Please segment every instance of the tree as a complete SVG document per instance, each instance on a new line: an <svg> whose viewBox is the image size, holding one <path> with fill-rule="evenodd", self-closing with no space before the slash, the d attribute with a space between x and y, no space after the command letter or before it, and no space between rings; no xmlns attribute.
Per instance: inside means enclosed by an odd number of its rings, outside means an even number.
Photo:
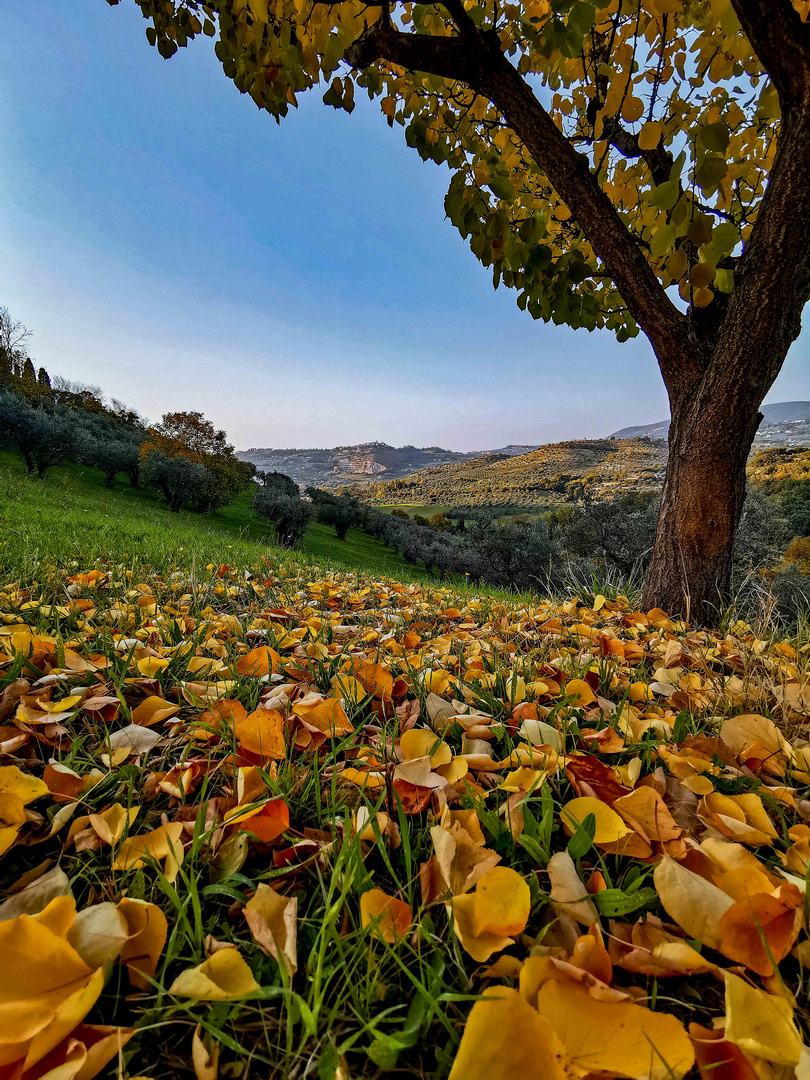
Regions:
<svg viewBox="0 0 810 1080"><path fill-rule="evenodd" d="M295 496L291 494L288 487L280 482L255 488L252 504L253 512L259 517L274 523L279 544L285 547L292 547L302 539L313 513L312 505L303 501L298 494L297 484ZM276 473L275 476L282 480L291 480L283 474Z"/></svg>
<svg viewBox="0 0 810 1080"><path fill-rule="evenodd" d="M645 564L653 545L656 530L657 500L631 493L619 499L600 502L587 502L572 509L563 524L563 542L568 553L576 557L601 557L610 565L616 567L626 578L630 578Z"/></svg>
<svg viewBox="0 0 810 1080"><path fill-rule="evenodd" d="M358 521L358 505L356 501L345 495L335 496L328 492L313 487L309 487L305 490L313 505L315 516L318 522L333 527L338 539L345 540L349 530Z"/></svg>
<svg viewBox="0 0 810 1080"><path fill-rule="evenodd" d="M83 458L89 463L98 468L104 473L107 487L112 489L117 473L123 473L130 477L137 472L139 464L139 445L133 440L124 438L102 437L91 437Z"/></svg>
<svg viewBox="0 0 810 1080"><path fill-rule="evenodd" d="M298 484L288 475L275 471L260 472L256 473L256 479L265 487L269 489L275 489L291 498L296 498L300 497L300 489Z"/></svg>
<svg viewBox="0 0 810 1080"><path fill-rule="evenodd" d="M49 375L44 366L40 366L37 372L37 391L39 397L49 397L51 394L51 384Z"/></svg>
<svg viewBox="0 0 810 1080"><path fill-rule="evenodd" d="M152 449L146 458L141 473L142 478L147 485L158 489L163 495L170 510L177 513L186 503L198 502L207 490L212 481L211 475L205 467L181 457L168 457Z"/></svg>
<svg viewBox="0 0 810 1080"><path fill-rule="evenodd" d="M37 407L13 392L0 390L0 442L20 453L29 474L43 478L48 469L60 463L75 450L76 443L74 426L62 410L49 410L41 406Z"/></svg>
<svg viewBox="0 0 810 1080"><path fill-rule="evenodd" d="M276 0L135 0L151 23L146 37L167 58L200 33L217 38L216 53L227 75L262 108L280 120L302 91L326 82L325 103L352 112L356 86L379 99L388 124L403 126L407 143L427 159L446 163L452 172L446 212L495 279L518 291L518 304L534 317L586 328L610 328L621 341L641 331L650 339L670 400L669 462L645 594L646 603L710 620L728 587L733 545L745 492L745 461L760 419L759 407L795 339L810 286L810 49L806 0L527 0L521 4L361 2Z"/></svg>
<svg viewBox="0 0 810 1080"><path fill-rule="evenodd" d="M164 414L161 423L149 429L140 451L142 461L146 461L151 453L156 452L167 458L182 458L192 463L204 466L209 474L209 482L205 488L199 488L196 498L197 508L201 510L215 510L229 502L249 484L250 471L246 463L239 461L223 430L219 430L199 412L179 412Z"/></svg>
<svg viewBox="0 0 810 1080"><path fill-rule="evenodd" d="M746 495L740 526L735 539L734 560L736 570L743 573L773 566L783 554L791 538L791 533L788 522L781 513L777 503L760 490L749 486Z"/></svg>
<svg viewBox="0 0 810 1080"><path fill-rule="evenodd" d="M0 309L0 387L14 385L18 374L18 369L28 355L28 341L32 332L25 327L19 320L15 320L10 314L7 307L3 306Z"/></svg>

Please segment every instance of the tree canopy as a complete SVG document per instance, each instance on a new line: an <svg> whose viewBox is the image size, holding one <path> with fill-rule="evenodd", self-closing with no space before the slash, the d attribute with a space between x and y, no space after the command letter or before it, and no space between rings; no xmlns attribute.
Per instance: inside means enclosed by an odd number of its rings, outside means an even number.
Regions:
<svg viewBox="0 0 810 1080"><path fill-rule="evenodd" d="M136 0L151 23L146 36L167 57L200 33L216 37L216 54L234 84L275 117L284 117L302 92L325 82L327 104L352 111L358 89L378 99L389 124L403 126L408 144L453 171L445 209L478 258L518 292L518 303L534 316L585 327L610 326L622 338L638 332L638 322L679 318L660 286L677 289L684 301L703 309L734 289L735 249L752 233L775 154L780 105L777 89L742 28L739 10L772 6L738 0L532 0L528 3L321 3L311 0L222 0L208 4L190 0ZM794 8L777 0L764 52L776 47L778 34L803 33L808 0ZM606 255L615 248L624 254L618 263Z"/></svg>

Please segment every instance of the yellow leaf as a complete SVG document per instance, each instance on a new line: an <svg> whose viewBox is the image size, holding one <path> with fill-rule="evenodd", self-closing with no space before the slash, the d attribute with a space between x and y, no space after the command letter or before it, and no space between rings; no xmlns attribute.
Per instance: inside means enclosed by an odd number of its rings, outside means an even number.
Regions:
<svg viewBox="0 0 810 1080"><path fill-rule="evenodd" d="M559 1039L574 1065L588 1073L602 1072L615 1077L642 1077L651 1080L674 1080L685 1075L694 1064L694 1051L687 1032L677 1018L662 1012L655 1012L632 1003L598 1000L591 995L586 986L568 979L550 979L541 986L538 995L538 1012Z"/></svg>
<svg viewBox="0 0 810 1080"><path fill-rule="evenodd" d="M220 1044L213 1039L209 1032L204 1031L199 1024L195 1029L192 1040L192 1063L197 1080L217 1080L218 1070L218 1063Z"/></svg>
<svg viewBox="0 0 810 1080"><path fill-rule="evenodd" d="M31 1040L53 1028L59 1008L91 983L93 972L60 932L56 932L49 924L50 914L67 910L69 914L75 910L69 897L58 897L49 904L39 917L24 915L0 923L0 1065L8 1064L26 1055ZM99 979L93 982L92 993L97 997L103 984L103 973L99 971ZM56 921L62 931L66 930L61 914ZM84 1016L94 1002L94 998L88 1005ZM73 1021L73 1026L80 1021L80 1017ZM73 1004L67 1009L76 1011ZM53 1045L63 1036L59 1035Z"/></svg>
<svg viewBox="0 0 810 1080"><path fill-rule="evenodd" d="M163 698L153 695L145 698L131 713L132 723L142 726L151 726L171 717L180 711L180 706L172 704Z"/></svg>
<svg viewBox="0 0 810 1080"><path fill-rule="evenodd" d="M136 988L145 989L149 986L148 979L154 976L160 956L165 945L168 929L167 918L157 905L125 896L117 905L126 920L128 929L128 939L121 953L121 957L128 969L130 983Z"/></svg>
<svg viewBox="0 0 810 1080"><path fill-rule="evenodd" d="M277 652L268 646L261 646L251 650L239 659L234 666L234 670L241 675L248 675L259 678L280 671L281 658Z"/></svg>
<svg viewBox="0 0 810 1080"><path fill-rule="evenodd" d="M91 968L98 968L118 957L127 941L129 933L126 919L113 903L107 901L88 907L77 913L67 935L67 939L84 962Z"/></svg>
<svg viewBox="0 0 810 1080"><path fill-rule="evenodd" d="M485 989L481 1000L475 1003L467 1019L459 1047L448 1080L566 1080L574 1075L569 1068L565 1052L559 1040L535 1009L526 1003L515 990L504 986L495 986Z"/></svg>
<svg viewBox="0 0 810 1080"><path fill-rule="evenodd" d="M500 855L483 847L483 836L480 843L477 835L471 835L464 827L462 821L451 821L448 827L438 825L431 828L431 836L439 869L446 887L455 896L468 891L488 871L500 862ZM481 835L480 822L476 834Z"/></svg>
<svg viewBox="0 0 810 1080"><path fill-rule="evenodd" d="M412 910L408 904L390 896L380 889L372 889L363 893L360 899L361 921L364 928L375 922L379 921L374 931L386 941L391 943L404 936L413 919Z"/></svg>
<svg viewBox="0 0 810 1080"><path fill-rule="evenodd" d="M451 901L446 904L448 916L452 916L454 930L462 947L477 963L482 963L489 959L494 953L502 950L513 943L513 938L507 936L486 932L476 936L474 928L474 894L468 894L453 896Z"/></svg>
<svg viewBox="0 0 810 1080"><path fill-rule="evenodd" d="M572 835L591 813L594 817L596 825L594 840L595 844L612 844L631 832L620 816L609 805L594 797L586 796L569 801L563 808L560 815L567 832Z"/></svg>
<svg viewBox="0 0 810 1080"><path fill-rule="evenodd" d="M297 898L284 896L265 883L260 883L254 895L244 907L243 912L254 940L262 950L285 966L290 976L297 971Z"/></svg>
<svg viewBox="0 0 810 1080"><path fill-rule="evenodd" d="M184 854L181 842L183 831L183 822L172 822L148 833L128 837L122 844L113 863L113 870L127 870L144 866L149 858L159 861L164 859L164 874L170 882L175 879Z"/></svg>
<svg viewBox="0 0 810 1080"><path fill-rule="evenodd" d="M352 705L356 705L363 701L368 696L368 692L361 682L351 675L345 674L337 674L332 678L331 683L332 692L335 697L341 698Z"/></svg>
<svg viewBox="0 0 810 1080"><path fill-rule="evenodd" d="M772 822L764 808L760 797L754 793L732 796L712 791L701 800L697 809L698 817L726 837L747 844L772 846L774 840L778 835Z"/></svg>
<svg viewBox="0 0 810 1080"><path fill-rule="evenodd" d="M710 882L692 872L670 857L665 855L654 871L654 884L663 907L688 936L695 939L712 948L719 949L721 943L720 920L733 903L732 899Z"/></svg>
<svg viewBox="0 0 810 1080"><path fill-rule="evenodd" d="M590 925L597 921L598 917L596 908L576 870L575 864L566 850L553 854L547 868L551 885L550 895L553 903L564 913L584 925Z"/></svg>
<svg viewBox="0 0 810 1080"><path fill-rule="evenodd" d="M431 766L435 768L441 765L448 765L452 759L452 752L450 746L437 737L433 731L421 728L411 728L401 736L399 749L404 760L411 760L430 755Z"/></svg>
<svg viewBox="0 0 810 1080"><path fill-rule="evenodd" d="M507 866L496 866L486 872L477 883L474 895L473 914L473 929L476 936L486 933L508 936L522 932L528 920L531 904L529 886L520 874Z"/></svg>
<svg viewBox="0 0 810 1080"><path fill-rule="evenodd" d="M644 104L642 100L631 95L628 95L623 103L621 115L624 120L631 123L640 119L644 111Z"/></svg>
<svg viewBox="0 0 810 1080"><path fill-rule="evenodd" d="M203 963L180 973L169 988L169 993L175 996L207 1001L219 1001L240 999L255 995L260 988L256 982L249 967L236 948L227 947L217 950Z"/></svg>
<svg viewBox="0 0 810 1080"><path fill-rule="evenodd" d="M566 697L574 697L573 705L580 707L586 706L596 701L596 697L590 686L586 681L578 679L569 680L565 685L564 690Z"/></svg>
<svg viewBox="0 0 810 1080"><path fill-rule="evenodd" d="M170 660L155 656L146 656L139 660L137 664L139 670L144 677L149 678L153 678L161 671L168 667Z"/></svg>
<svg viewBox="0 0 810 1080"><path fill-rule="evenodd" d="M653 150L657 147L661 137L662 129L661 123L657 121L648 121L642 127L638 137L639 148L643 151Z"/></svg>
<svg viewBox="0 0 810 1080"><path fill-rule="evenodd" d="M784 997L773 995L752 986L741 978L727 971L723 973L725 982L725 1039L737 1045L746 1053L778 1065L791 1066L798 1064L802 1050L802 1040L794 1020L791 1005Z"/></svg>
<svg viewBox="0 0 810 1080"><path fill-rule="evenodd" d="M18 766L0 766L0 794L11 794L15 796L25 805L43 796L48 794L49 790L46 783L40 779L28 774L23 773Z"/></svg>
<svg viewBox="0 0 810 1080"><path fill-rule="evenodd" d="M241 748L264 759L282 760L286 757L285 728L284 719L281 713L276 710L257 709L244 718L236 721L234 728L237 741Z"/></svg>

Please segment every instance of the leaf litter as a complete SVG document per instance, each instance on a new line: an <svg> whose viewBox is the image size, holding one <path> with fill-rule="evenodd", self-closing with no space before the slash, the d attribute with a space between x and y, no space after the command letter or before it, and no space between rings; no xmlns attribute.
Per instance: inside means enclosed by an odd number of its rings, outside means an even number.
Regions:
<svg viewBox="0 0 810 1080"><path fill-rule="evenodd" d="M802 1078L810 1075L806 1004L810 779L808 646L761 639L743 622L721 631L691 629L659 610L634 611L626 597L523 603L267 561L250 571L210 566L208 578L101 566L69 575L55 569L0 589L0 847L5 892L0 912L0 1071L14 1080L88 1080L110 1067L129 1077L193 1071L200 1080L256 1074L342 1078L393 1071L468 1080L607 1077Z"/></svg>

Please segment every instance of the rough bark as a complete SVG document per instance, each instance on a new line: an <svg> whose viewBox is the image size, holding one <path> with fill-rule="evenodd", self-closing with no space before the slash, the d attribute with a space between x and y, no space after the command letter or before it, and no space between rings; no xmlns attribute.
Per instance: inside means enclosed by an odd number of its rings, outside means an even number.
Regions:
<svg viewBox="0 0 810 1080"><path fill-rule="evenodd" d="M384 17L370 26L346 53L346 61L360 69L381 58L408 68L463 82L490 99L526 147L567 205L614 281L629 310L650 341L668 391L672 417L669 438L670 454L656 539L644 594L645 603L699 621L712 621L727 595L734 541L745 493L745 465L760 418L759 408L800 329L801 312L810 292L810 26L802 23L789 0L731 0L744 32L779 94L783 116L777 153L754 228L735 267L735 287L730 299L719 298L706 310L683 314L672 303L638 245L581 155L555 124L529 85L502 53L497 34L478 30L460 0L443 0L460 33L445 37L400 32Z"/></svg>
<svg viewBox="0 0 810 1080"><path fill-rule="evenodd" d="M645 582L643 603L700 623L714 623L723 605L730 576L734 540L741 516L745 494L747 457L760 420L759 395L745 397L742 390L736 400L720 401L705 383L674 407L669 433L669 456L653 555Z"/></svg>

